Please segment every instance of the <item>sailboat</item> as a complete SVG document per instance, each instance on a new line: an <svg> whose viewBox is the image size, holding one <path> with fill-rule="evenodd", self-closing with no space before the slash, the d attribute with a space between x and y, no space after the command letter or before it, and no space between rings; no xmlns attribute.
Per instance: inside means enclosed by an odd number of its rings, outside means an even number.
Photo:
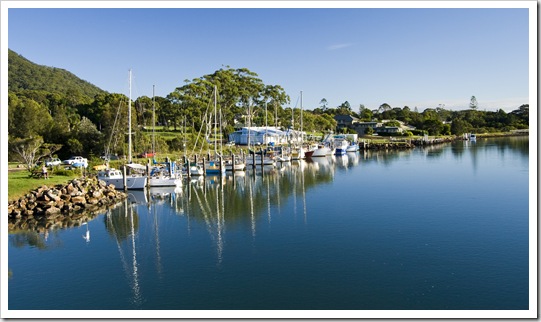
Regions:
<svg viewBox="0 0 541 322"><path fill-rule="evenodd" d="M147 184L147 177L136 174L124 177L123 172L117 169L107 167L107 168L98 172L98 180L104 181L107 185L112 184L114 185L116 189L136 189L140 190L145 188ZM131 124L131 70L129 70L129 92L128 115L128 162L127 166L133 169L142 170L146 170L145 166L132 163L132 151Z"/></svg>
<svg viewBox="0 0 541 322"><path fill-rule="evenodd" d="M218 153L217 148L217 92L217 88L218 87L214 86L214 152L215 160L208 160L205 165L205 170L207 175L225 174L226 169L222 159L221 158L221 154ZM209 122L210 120L212 118L209 118Z"/></svg>
<svg viewBox="0 0 541 322"><path fill-rule="evenodd" d="M303 136L302 132L303 128L302 127L303 123L302 125L303 118L302 120L303 114L302 116L303 109L302 94L302 90L300 93L301 108L300 113L300 124L301 122L300 129L301 138L299 143L297 138L295 146L291 148L291 160L300 160L305 158L305 151L302 145L303 141Z"/></svg>
<svg viewBox="0 0 541 322"><path fill-rule="evenodd" d="M175 162L171 162L159 163L154 161L155 166L151 169L149 184L150 187L164 187L169 186L178 187L182 186L182 178L181 173L176 171L176 166ZM155 135L154 131L155 125L155 106L154 85L153 87L153 144L152 151L155 156Z"/></svg>

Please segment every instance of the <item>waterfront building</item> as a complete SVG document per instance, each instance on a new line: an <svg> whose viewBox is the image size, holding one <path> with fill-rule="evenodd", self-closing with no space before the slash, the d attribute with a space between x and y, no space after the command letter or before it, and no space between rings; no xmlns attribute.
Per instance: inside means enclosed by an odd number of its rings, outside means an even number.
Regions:
<svg viewBox="0 0 541 322"><path fill-rule="evenodd" d="M276 127L272 127L244 127L230 134L229 135L229 141L233 142L237 145L259 145L273 145L293 143L302 142L302 138L305 134L303 132L290 129L284 131Z"/></svg>

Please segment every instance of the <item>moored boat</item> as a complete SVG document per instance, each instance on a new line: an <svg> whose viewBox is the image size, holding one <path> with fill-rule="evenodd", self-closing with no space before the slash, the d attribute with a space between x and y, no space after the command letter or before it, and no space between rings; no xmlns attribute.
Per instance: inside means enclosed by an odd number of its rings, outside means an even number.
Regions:
<svg viewBox="0 0 541 322"><path fill-rule="evenodd" d="M348 145L349 145L348 141L344 138L338 137L339 138L335 138L333 146L334 146L334 155L342 155L346 154Z"/></svg>
<svg viewBox="0 0 541 322"><path fill-rule="evenodd" d="M351 143L347 146L346 151L347 152L355 152L359 151L359 147L357 143Z"/></svg>
<svg viewBox="0 0 541 322"><path fill-rule="evenodd" d="M237 160L236 159L234 165L232 160L226 160L225 163L225 170L228 171L244 171L246 167L246 165L244 162Z"/></svg>
<svg viewBox="0 0 541 322"><path fill-rule="evenodd" d="M177 186L178 187L182 186L182 178L180 173L175 173L174 170L170 170L156 167L151 171L149 183L149 187L173 187Z"/></svg>
<svg viewBox="0 0 541 322"><path fill-rule="evenodd" d="M317 149L315 149L312 153L311 157L325 157L330 154L331 154L331 150L327 145L321 144L320 144Z"/></svg>
<svg viewBox="0 0 541 322"><path fill-rule="evenodd" d="M108 168L98 172L98 180L102 180L108 185L113 184L115 187L115 189L124 189L124 177L122 171L114 168ZM138 175L132 176L126 176L126 189L141 190L145 188L147 184L147 177Z"/></svg>
<svg viewBox="0 0 541 322"><path fill-rule="evenodd" d="M203 168L200 164L193 164L191 165L190 166L188 170L190 176L202 176L204 175Z"/></svg>

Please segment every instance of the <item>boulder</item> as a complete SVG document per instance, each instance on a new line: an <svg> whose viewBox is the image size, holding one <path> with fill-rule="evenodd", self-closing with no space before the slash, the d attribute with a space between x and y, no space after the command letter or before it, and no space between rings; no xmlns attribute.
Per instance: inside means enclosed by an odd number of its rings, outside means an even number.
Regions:
<svg viewBox="0 0 541 322"><path fill-rule="evenodd" d="M70 198L72 199L71 200L72 204L82 204L86 203L86 200L84 196L74 196Z"/></svg>

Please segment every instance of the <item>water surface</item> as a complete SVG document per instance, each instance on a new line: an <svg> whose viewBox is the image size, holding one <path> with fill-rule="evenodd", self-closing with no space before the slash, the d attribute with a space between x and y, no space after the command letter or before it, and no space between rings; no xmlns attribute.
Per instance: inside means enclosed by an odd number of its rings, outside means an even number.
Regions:
<svg viewBox="0 0 541 322"><path fill-rule="evenodd" d="M186 181L181 191L155 190L133 194L130 200L80 227L52 230L46 235L28 231L9 234L8 267L11 275L8 281L9 310L412 310L527 310L529 305L528 254L528 138L506 138L501 139L479 139L476 143L458 142L409 151L360 153L297 162L279 169L258 169L241 175Z"/></svg>

